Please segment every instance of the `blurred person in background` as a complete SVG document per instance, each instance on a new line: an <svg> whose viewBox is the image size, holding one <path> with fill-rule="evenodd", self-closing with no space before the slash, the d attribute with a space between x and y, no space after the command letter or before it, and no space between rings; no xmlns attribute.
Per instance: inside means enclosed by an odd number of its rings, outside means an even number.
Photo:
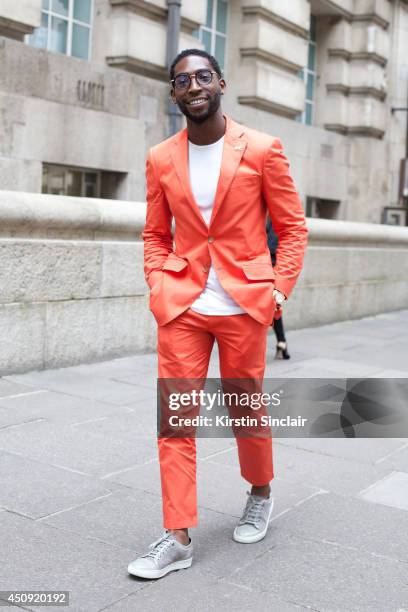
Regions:
<svg viewBox="0 0 408 612"><path fill-rule="evenodd" d="M278 312L281 315L274 319L272 326L275 332L277 344L276 349L275 359L291 359L287 349L287 343L285 335L281 308L278 308ZM278 237L274 231L270 218L268 216L266 227L268 246L271 255L272 265L275 266L276 262L276 252L278 245Z"/></svg>

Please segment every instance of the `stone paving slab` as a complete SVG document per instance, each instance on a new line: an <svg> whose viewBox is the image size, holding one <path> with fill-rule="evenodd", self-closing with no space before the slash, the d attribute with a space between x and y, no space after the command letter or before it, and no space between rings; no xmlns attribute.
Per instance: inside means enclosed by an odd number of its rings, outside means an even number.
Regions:
<svg viewBox="0 0 408 612"><path fill-rule="evenodd" d="M127 411L126 407L113 405L109 403L87 399L86 401L82 398L66 394L45 390L38 393L36 391L22 395L7 397L0 400L0 428L6 426L40 418L55 422L68 424L82 422L115 414L121 414Z"/></svg>
<svg viewBox="0 0 408 612"><path fill-rule="evenodd" d="M360 498L351 498L331 493L321 493L310 498L292 510L273 519L273 526L283 537L286 532L302 538L311 539L349 548L402 562L408 563L408 549L407 545L408 523L408 512L393 508L381 507ZM396 525L399 531L403 537L396 537Z"/></svg>
<svg viewBox="0 0 408 612"><path fill-rule="evenodd" d="M212 458L213 457L220 453L228 452L232 449L236 448L235 438L200 438L196 440L197 457L200 459Z"/></svg>
<svg viewBox="0 0 408 612"><path fill-rule="evenodd" d="M334 457L282 444L275 440L274 445L274 468L275 476L283 478L299 485L306 483L309 486L341 494L355 495L390 472L388 469L380 464L376 466L341 457ZM210 460L215 463L239 466L236 457L232 454L221 454Z"/></svg>
<svg viewBox="0 0 408 612"><path fill-rule="evenodd" d="M141 400L126 406L126 412L123 410L116 414L104 416L100 418L78 423L73 425L76 431L83 433L100 434L104 436L125 439L131 442L135 441L144 442L150 446L156 447L157 424L156 399L154 398L147 400Z"/></svg>
<svg viewBox="0 0 408 612"><path fill-rule="evenodd" d="M41 519L41 523L53 526L86 537L90 537L121 548L128 549L128 555L129 561L139 554L142 543L147 548L148 544L160 535L162 516L162 504L160 496L150 494L144 491L121 488L104 497L45 518ZM109 482L105 481L108 487Z"/></svg>
<svg viewBox="0 0 408 612"><path fill-rule="evenodd" d="M404 472L393 472L387 476L360 493L361 498L368 501L403 510L408 511L408 473Z"/></svg>
<svg viewBox="0 0 408 612"><path fill-rule="evenodd" d="M293 447L320 454L325 455L358 461L362 463L372 464L381 463L398 455L401 449L407 449L407 443L405 439L387 438L370 438L350 439L328 438L287 438L279 437L274 440L278 444ZM408 454L407 456L407 470L408 468Z"/></svg>
<svg viewBox="0 0 408 612"><path fill-rule="evenodd" d="M73 368L65 368L67 369L51 370L20 375L7 376L7 380L18 383L23 379L26 384L89 399L100 400L106 403L121 405L142 399L142 397L151 397L152 393L148 390L144 391L144 387L138 386L109 378L98 376L93 376L79 373Z"/></svg>
<svg viewBox="0 0 408 612"><path fill-rule="evenodd" d="M199 511L199 526L191 530L191 536L194 541L194 554L196 571L203 575L207 575L220 579L227 579L240 568L256 560L274 545L274 534L272 529L269 530L267 536L261 541L252 546L239 544L232 539L233 531L237 523L237 517L220 512L201 507Z"/></svg>
<svg viewBox="0 0 408 612"><path fill-rule="evenodd" d="M110 494L108 483L36 461L5 452L0 451L0 505L9 510L35 519L100 497Z"/></svg>
<svg viewBox="0 0 408 612"><path fill-rule="evenodd" d="M157 367L157 354L144 354L142 355L135 355L114 359L113 360L79 365L75 367L75 371L82 375L102 377L115 377L119 375L130 375L136 372L141 373Z"/></svg>
<svg viewBox="0 0 408 612"><path fill-rule="evenodd" d="M397 342L395 341L388 344L383 344L379 350L382 353L384 361L389 369L398 369L405 365L403 364L407 358L407 353L408 339L404 342ZM371 347L360 347L357 354L359 360L364 363L367 370L370 368L375 368L375 371L378 371L378 358L377 356ZM353 360L356 358L353 352Z"/></svg>
<svg viewBox="0 0 408 612"><path fill-rule="evenodd" d="M99 476L137 464L140 464L156 456L155 440L151 440L151 447L146 440L139 441L82 431L80 427L65 426L58 423L49 423L45 421L38 421L0 430L0 449L52 465L74 470L84 474Z"/></svg>
<svg viewBox="0 0 408 612"><path fill-rule="evenodd" d="M248 483L241 478L238 467L234 468L228 465L217 464L198 458L197 465L197 494L199 509L199 516L206 509L236 517L240 516L246 501L246 492L250 487ZM103 480L109 489L112 482L161 497L159 465L157 459L155 461L114 474ZM320 489L313 487L292 482L284 478L275 478L274 483L274 494L275 498L274 515L284 512L311 496L316 494ZM236 454L236 449L232 449L231 453Z"/></svg>
<svg viewBox="0 0 408 612"><path fill-rule="evenodd" d="M289 598L293 601L312 608L332 612L348 611L353 612L390 612L408 606L407 565L391 559L376 556L340 545L287 534L278 535L275 530L275 545L255 560L233 573L230 577L234 582L275 595L283 599Z"/></svg>
<svg viewBox="0 0 408 612"><path fill-rule="evenodd" d="M139 609L148 612L156 612L162 609L164 600L166 603L166 612L206 612L210 610L221 610L225 612L263 610L269 610L273 612L299 612L311 609L285 601L271 594L249 588L238 583L231 582L225 579L221 580L202 575L192 566L189 571L194 588L187 587L180 590L180 581L187 579L180 571L168 576L166 580L155 586L148 584L134 595L129 596L120 600L106 609L107 612L134 612Z"/></svg>
<svg viewBox="0 0 408 612"><path fill-rule="evenodd" d="M375 373L375 377L378 378L406 378L407 376L407 372L403 370L401 370L385 368L384 369L380 368ZM407 344L408 346L408 341Z"/></svg>
<svg viewBox="0 0 408 612"><path fill-rule="evenodd" d="M319 377L319 371L328 372L334 378L342 378L346 377L357 378L369 377L374 372L379 369L377 365L369 365L356 361L353 359L349 359L346 364L340 360L328 358L329 357L317 357L302 361L302 369L307 370L312 370L316 372L316 377Z"/></svg>
<svg viewBox="0 0 408 612"><path fill-rule="evenodd" d="M381 462L386 469L392 470L408 472L408 440L406 440L406 443L399 449L385 457Z"/></svg>
<svg viewBox="0 0 408 612"><path fill-rule="evenodd" d="M250 489L250 485L244 480L240 474L239 468L233 469L228 465L218 464L212 461L199 461L197 463L198 497L199 505L217 511L239 518L245 506L247 498L246 491ZM316 494L319 489L308 485L294 484L285 479L275 479L273 489L276 502L274 509L274 514L282 512L312 495Z"/></svg>
<svg viewBox="0 0 408 612"><path fill-rule="evenodd" d="M404 495L408 461L408 439L332 440L274 439L275 478L272 485L275 504L270 531L263 541L249 547L232 541L232 532L246 500L248 485L240 475L234 439L197 439L199 526L190 531L196 548L192 569L175 573L156 583L127 576L127 562L142 553L161 532L161 490L155 431L156 411L155 406L157 355L131 355L107 362L80 365L70 368L0 378L0 481L0 539L1 545L0 582L1 588L69 589L73 595L70 610L85 612L104 610L235 610L266 609L280 612L310 609L322 612L401 612L408 609L407 587L408 509L396 507L395 494ZM275 343L273 331L269 338L267 377L408 376L408 310L310 329L288 332L291 361L274 361ZM215 346L208 375L219 378L217 350Z"/></svg>
<svg viewBox="0 0 408 612"><path fill-rule="evenodd" d="M157 390L157 371L153 368L143 372L143 376L141 376L140 372L136 371L132 373L115 375L114 381L131 385L135 385L150 392L148 394L145 390L145 395L147 398L151 397L156 398Z"/></svg>
<svg viewBox="0 0 408 612"><path fill-rule="evenodd" d="M1 399L13 396L22 395L26 393L32 393L33 391L31 387L27 382L24 384L12 381L5 378L0 378L0 401ZM42 391L37 388L35 392L38 393Z"/></svg>
<svg viewBox="0 0 408 612"><path fill-rule="evenodd" d="M8 561L0 564L0 583L4 590L68 590L71 594L69 612L96 612L115 600L137 591L143 586L129 577L126 570L130 551L85 537L79 536L9 512L3 512L0 518L0 535L2 558ZM54 606L47 606L47 610L55 612L65 608ZM30 606L29 609L44 611L43 607Z"/></svg>

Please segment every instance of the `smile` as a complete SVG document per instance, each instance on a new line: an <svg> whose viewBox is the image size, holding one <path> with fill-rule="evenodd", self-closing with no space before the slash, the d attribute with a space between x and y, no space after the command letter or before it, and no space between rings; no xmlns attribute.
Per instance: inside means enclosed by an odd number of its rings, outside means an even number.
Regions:
<svg viewBox="0 0 408 612"><path fill-rule="evenodd" d="M191 100L193 101L189 102L189 105L193 106L197 106L202 104L206 102L207 100L204 98L198 98L200 99Z"/></svg>

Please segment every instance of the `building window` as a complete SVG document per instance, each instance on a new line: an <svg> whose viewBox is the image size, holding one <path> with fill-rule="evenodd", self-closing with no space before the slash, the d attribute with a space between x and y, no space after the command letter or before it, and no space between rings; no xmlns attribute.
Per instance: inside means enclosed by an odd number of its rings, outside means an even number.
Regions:
<svg viewBox="0 0 408 612"><path fill-rule="evenodd" d="M203 44L206 51L216 58L222 70L224 70L226 57L227 24L228 14L228 0L207 0L207 14L206 23L193 33Z"/></svg>
<svg viewBox="0 0 408 612"><path fill-rule="evenodd" d="M307 67L299 72L299 77L305 82L306 88L306 93L305 110L296 119L301 122L308 125L312 125L314 112L314 97L316 81L316 17L311 15L310 27L308 45L308 60Z"/></svg>
<svg viewBox="0 0 408 612"><path fill-rule="evenodd" d="M71 196L97 198L101 197L101 172L93 170L82 169L48 164L43 164L42 193L67 196Z"/></svg>
<svg viewBox="0 0 408 612"><path fill-rule="evenodd" d="M340 201L316 198L307 196L306 201L306 217L318 218L327 219L332 219L334 220L339 218L340 208Z"/></svg>
<svg viewBox="0 0 408 612"><path fill-rule="evenodd" d="M43 0L41 26L35 29L33 34L27 37L28 44L54 52L68 55L87 60L90 56L92 11L92 0Z"/></svg>

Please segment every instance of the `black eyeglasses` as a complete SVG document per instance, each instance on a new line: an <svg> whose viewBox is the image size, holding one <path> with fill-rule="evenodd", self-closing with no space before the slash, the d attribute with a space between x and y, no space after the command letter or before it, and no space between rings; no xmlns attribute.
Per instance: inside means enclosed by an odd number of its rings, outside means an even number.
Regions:
<svg viewBox="0 0 408 612"><path fill-rule="evenodd" d="M217 72L206 69L200 69L195 74L183 73L178 74L171 82L176 90L181 90L188 89L191 84L191 79L194 77L199 85L205 86L210 84L212 82L214 74L217 74Z"/></svg>

